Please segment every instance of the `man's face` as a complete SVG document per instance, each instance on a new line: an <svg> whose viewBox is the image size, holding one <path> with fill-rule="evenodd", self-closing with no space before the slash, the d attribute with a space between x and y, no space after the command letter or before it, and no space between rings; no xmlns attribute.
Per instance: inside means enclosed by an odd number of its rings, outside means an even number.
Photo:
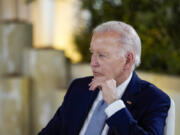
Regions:
<svg viewBox="0 0 180 135"><path fill-rule="evenodd" d="M122 57L120 53L121 51L120 45L117 39L118 39L119 35L115 33L111 32L107 32L105 33L94 33L93 37L92 38L90 46L90 50L92 54L91 58L91 62L90 64L95 78L101 78L105 80L111 79L115 79L117 81L122 78L120 77L123 75L125 62L125 57Z"/></svg>

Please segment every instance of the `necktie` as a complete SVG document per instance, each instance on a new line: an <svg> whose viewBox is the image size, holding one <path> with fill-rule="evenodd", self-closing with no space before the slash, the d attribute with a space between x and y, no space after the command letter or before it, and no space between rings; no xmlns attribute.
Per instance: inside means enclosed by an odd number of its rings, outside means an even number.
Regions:
<svg viewBox="0 0 180 135"><path fill-rule="evenodd" d="M103 127L104 128L106 116L105 111L104 111L107 106L107 104L104 100L100 100L95 109L92 116L86 131L84 135L100 135L102 131Z"/></svg>

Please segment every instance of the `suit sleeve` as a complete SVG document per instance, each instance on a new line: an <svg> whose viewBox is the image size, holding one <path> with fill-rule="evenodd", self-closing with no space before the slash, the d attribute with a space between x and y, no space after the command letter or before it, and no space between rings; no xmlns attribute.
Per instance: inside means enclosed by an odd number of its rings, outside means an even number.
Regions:
<svg viewBox="0 0 180 135"><path fill-rule="evenodd" d="M138 121L134 119L131 113L126 107L118 111L106 120L106 121L108 125L113 131L115 134L116 135L164 135L164 130L165 122L167 115L168 110L170 105L170 101L169 97L165 96L167 97L159 97L155 99L152 99L152 103L148 108L141 118Z"/></svg>
<svg viewBox="0 0 180 135"><path fill-rule="evenodd" d="M46 127L41 130L38 134L39 135L63 135L62 129L64 130L63 118L64 114L64 110L66 106L66 100L68 100L69 94L71 91L75 81L73 81L70 86L64 98L64 100L62 104L58 109L54 116L47 125Z"/></svg>

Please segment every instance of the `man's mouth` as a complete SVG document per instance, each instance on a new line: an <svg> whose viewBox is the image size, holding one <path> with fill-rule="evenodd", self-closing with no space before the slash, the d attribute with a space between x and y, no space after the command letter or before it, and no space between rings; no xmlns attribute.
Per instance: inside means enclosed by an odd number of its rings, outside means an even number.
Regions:
<svg viewBox="0 0 180 135"><path fill-rule="evenodd" d="M93 75L96 76L101 76L102 74L98 72L93 71Z"/></svg>

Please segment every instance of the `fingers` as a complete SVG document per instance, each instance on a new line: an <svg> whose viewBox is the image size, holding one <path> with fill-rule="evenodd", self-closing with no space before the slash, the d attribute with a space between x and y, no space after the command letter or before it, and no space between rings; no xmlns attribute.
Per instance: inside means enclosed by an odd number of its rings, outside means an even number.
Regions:
<svg viewBox="0 0 180 135"><path fill-rule="evenodd" d="M118 99L118 97L116 87L116 81L114 79L106 80L103 78L95 78L93 79L92 79L91 83L89 83L90 88L89 89L90 91L94 91L96 88L100 88L98 89L102 90L103 99L109 104L110 104L116 100Z"/></svg>
<svg viewBox="0 0 180 135"><path fill-rule="evenodd" d="M102 89L102 85L103 81L100 79L92 79L92 82L88 85L90 86L89 90L93 91L94 90L97 88Z"/></svg>
<svg viewBox="0 0 180 135"><path fill-rule="evenodd" d="M93 78L91 82L92 83L89 83L90 88L88 89L92 91L96 89L97 88L99 88L101 90L102 89L102 85L105 80L105 78L103 77L99 77L97 78Z"/></svg>
<svg viewBox="0 0 180 135"><path fill-rule="evenodd" d="M106 80L105 78L101 77L102 78L98 77L100 78L93 78L91 82L92 83L89 83L90 88L89 89L89 90L93 90L92 91L96 89L97 88L99 88L101 90L104 85L106 85L110 87L111 88L115 88L116 86L116 81L114 79Z"/></svg>
<svg viewBox="0 0 180 135"><path fill-rule="evenodd" d="M106 80L106 85L104 87L102 91L103 98L106 102L107 104L111 104L112 103L118 99L118 95L116 87L116 81L112 79L107 81Z"/></svg>

